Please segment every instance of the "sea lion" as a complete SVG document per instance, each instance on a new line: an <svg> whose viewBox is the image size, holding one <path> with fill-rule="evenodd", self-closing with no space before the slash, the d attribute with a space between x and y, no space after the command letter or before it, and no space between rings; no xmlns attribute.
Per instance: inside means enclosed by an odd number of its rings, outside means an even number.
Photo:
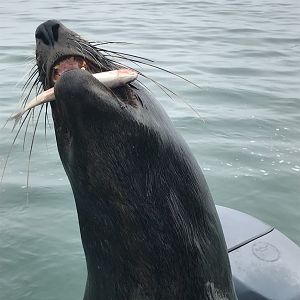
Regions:
<svg viewBox="0 0 300 300"><path fill-rule="evenodd" d="M45 91L54 86L55 100L51 105L59 154L73 190L77 210L82 242L86 258L87 278L84 300L126 300L162 300L236 299L223 233L209 189L198 164L185 143L158 102L137 82L110 90L94 78L92 74L116 69L120 67L100 51L56 20L48 20L36 29L36 59L40 80ZM66 59L73 61L72 66L66 68ZM63 72L60 64L64 64Z"/></svg>

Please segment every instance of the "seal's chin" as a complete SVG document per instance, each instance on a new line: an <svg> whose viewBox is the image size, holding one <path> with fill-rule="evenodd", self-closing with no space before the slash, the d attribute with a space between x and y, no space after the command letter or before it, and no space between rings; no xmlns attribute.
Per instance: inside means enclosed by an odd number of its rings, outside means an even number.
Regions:
<svg viewBox="0 0 300 300"><path fill-rule="evenodd" d="M82 68L71 68L64 71L54 86L54 90L56 101L51 103L52 107L59 108L65 117L70 118L71 123L75 120L84 119L88 119L91 114L98 114L98 117L102 113L107 113L112 110L120 110L120 105L117 98L112 91L92 76L92 73Z"/></svg>
<svg viewBox="0 0 300 300"><path fill-rule="evenodd" d="M52 112L55 127L57 144L61 158L66 169L73 159L74 148L78 147L81 148L86 144L87 150L83 152L89 153L89 145L97 141L97 148L102 149L106 143L105 141L111 137L115 136L120 132L125 135L123 128L127 128L123 123L135 123L135 110L129 106L123 107L114 92L109 89L98 80L88 71L79 69L65 71L54 87L54 91L56 100L51 102Z"/></svg>

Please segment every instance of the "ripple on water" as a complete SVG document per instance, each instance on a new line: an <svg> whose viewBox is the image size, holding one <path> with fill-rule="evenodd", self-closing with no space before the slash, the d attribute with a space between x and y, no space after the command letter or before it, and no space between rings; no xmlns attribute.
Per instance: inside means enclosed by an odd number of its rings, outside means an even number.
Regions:
<svg viewBox="0 0 300 300"><path fill-rule="evenodd" d="M97 3L68 0L57 4L52 1L29 1L14 0L0 2L1 43L0 48L0 124L4 123L10 113L14 111L21 94L21 87L25 80L24 74L30 70L30 58L34 58L34 33L36 26L43 21L55 17L90 40L131 42L131 45L111 45L109 49L116 49L152 59L160 66L178 73L200 85L199 89L157 69L143 66L142 71L166 85L179 95L172 100L152 83L148 84L171 117L174 123L189 145L203 169L216 203L242 210L251 214L277 227L300 245L300 165L299 160L300 112L299 21L300 2L291 0L253 1L160 1L159 5L155 2L132 0L120 3L106 0ZM0 227L1 233L0 254L0 299L12 300L19 299L42 300L59 299L82 299L85 280L85 266L73 197L58 156L53 129L47 128L47 143L45 139L43 119L36 134L29 174L29 206L25 207L27 195L28 156L34 124L30 123L23 153L23 130L8 161L3 183L0 188ZM9 127L0 131L0 172L3 166L13 138Z"/></svg>

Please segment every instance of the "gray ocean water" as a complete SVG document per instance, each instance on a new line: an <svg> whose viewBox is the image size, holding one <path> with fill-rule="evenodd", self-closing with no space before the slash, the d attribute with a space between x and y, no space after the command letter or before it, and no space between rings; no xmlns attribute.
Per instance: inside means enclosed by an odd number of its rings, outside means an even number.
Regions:
<svg viewBox="0 0 300 300"><path fill-rule="evenodd" d="M149 1L129 0L119 3L115 1L21 1L13 0L0 2L0 125L4 124L7 118L16 108L21 96L21 89L33 64L35 47L34 30L44 20L55 18L90 40L127 42L133 44L111 44L107 48L141 56L155 60L156 65L174 72L198 84L199 88L158 69L142 66L141 71L174 91L178 96L169 97L151 82L145 82L153 91L192 150L204 172L216 203L246 212L276 227L300 245L300 24L300 0L182 1ZM45 139L44 115L37 129L30 163L28 194L26 190L30 147L37 115L28 126L24 150L23 145L25 127L21 132L10 155L0 190L0 300L28 299L32 300L69 299L82 299L86 275L85 264L72 192L58 156L51 119ZM12 123L0 131L0 172L2 172L16 132L11 133Z"/></svg>

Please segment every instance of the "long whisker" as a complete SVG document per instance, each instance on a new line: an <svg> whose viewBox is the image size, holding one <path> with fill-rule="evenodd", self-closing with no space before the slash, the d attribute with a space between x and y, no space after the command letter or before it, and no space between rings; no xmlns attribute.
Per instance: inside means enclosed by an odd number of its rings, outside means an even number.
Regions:
<svg viewBox="0 0 300 300"><path fill-rule="evenodd" d="M36 78L34 82L33 82L31 87L30 88L28 93L24 99L22 101L22 107L25 107L28 100L31 94L33 89L35 88L39 81L39 78Z"/></svg>
<svg viewBox="0 0 300 300"><path fill-rule="evenodd" d="M30 70L26 72L19 80L16 84L16 86L20 86L19 85L26 77L27 79L27 81L25 83L30 79L27 77L31 77L31 75L34 71L34 69L36 65L34 65L29 69ZM23 65L27 67L25 68L29 67L29 65L28 63L27 63Z"/></svg>
<svg viewBox="0 0 300 300"><path fill-rule="evenodd" d="M162 88L165 93L167 91L176 96L178 96L177 94L162 84L155 80L147 76L143 73L133 68L130 68L135 71L141 76L149 80L155 84L160 88ZM118 66L122 67L123 68L128 68L127 66L121 63L112 61L113 62ZM168 93L167 94L171 99L173 99Z"/></svg>
<svg viewBox="0 0 300 300"><path fill-rule="evenodd" d="M102 70L102 68L106 69L111 70L110 66L106 64L105 66L103 63L103 54L99 51L96 50L98 49L94 47L86 41L84 40L80 40L80 43L85 46L84 50L89 54L90 54L93 59L96 61L93 61L99 65ZM76 41L77 43L79 42L77 41Z"/></svg>
<svg viewBox="0 0 300 300"><path fill-rule="evenodd" d="M38 73L38 69L37 69L33 71L34 72L30 74L28 79L26 81L22 88L23 92L25 92L25 91L31 82Z"/></svg>
<svg viewBox="0 0 300 300"><path fill-rule="evenodd" d="M146 61L150 63L154 63L156 61L139 56L126 53L122 52L109 50L99 48L96 50L105 52L109 54L110 53L112 53L116 55L121 55L119 56L127 59L129 58L127 57L131 57L137 59L141 59L142 61Z"/></svg>
<svg viewBox="0 0 300 300"><path fill-rule="evenodd" d="M26 207L28 206L29 200L29 184L30 166L32 153L34 141L35 136L40 117L44 104L42 104L38 114L37 120L35 125L32 139L29 154L28 164L27 175L26 192L27 195L26 200Z"/></svg>
<svg viewBox="0 0 300 300"><path fill-rule="evenodd" d="M46 103L46 108L45 115L47 119L47 122L50 129L51 129L51 126L48 115L48 111L49 103Z"/></svg>
<svg viewBox="0 0 300 300"><path fill-rule="evenodd" d="M25 149L25 147L26 138L27 134L29 125L31 118L29 118L26 125L25 130L24 136L23 139L23 153ZM31 116L33 116L34 109L30 110L31 112Z"/></svg>
<svg viewBox="0 0 300 300"><path fill-rule="evenodd" d="M184 99L181 97L180 97L173 91L164 85L140 72L132 68L130 69L132 69L139 73L139 75L149 80L159 87L167 96L173 100L175 99L171 96L171 94L175 96L188 106L204 123L205 121L196 109L191 105ZM122 67L126 67L126 66L118 62L111 61L113 62L117 65ZM151 92L144 84L141 84L145 87ZM140 81L139 81L140 83L142 82Z"/></svg>
<svg viewBox="0 0 300 300"><path fill-rule="evenodd" d="M121 52L108 50L106 49L95 47L99 52L113 53L113 54L117 55L121 58L131 62L135 62L152 67L163 71L168 73L185 81L201 89L201 87L195 83L188 79L176 73L164 68L158 66L153 64L155 62L152 60L150 60L142 57L129 54Z"/></svg>
<svg viewBox="0 0 300 300"><path fill-rule="evenodd" d="M109 44L113 44L128 45L136 45L138 44L130 42L126 42L110 41L99 42L93 41L88 41L88 43L95 47Z"/></svg>
<svg viewBox="0 0 300 300"><path fill-rule="evenodd" d="M76 47L79 51L80 51L83 56L83 58L85 58L85 54L84 54L82 46L79 42L74 39L71 40L74 41L79 47L80 48Z"/></svg>
<svg viewBox="0 0 300 300"><path fill-rule="evenodd" d="M48 148L47 133L47 121L48 117L47 113L48 105L50 103L46 103L46 108L44 118L44 134L46 146L47 151L48 153Z"/></svg>
<svg viewBox="0 0 300 300"><path fill-rule="evenodd" d="M166 87L153 79L149 77L148 77L141 72L133 68L130 68L135 71L140 75L145 78L151 81L156 85L169 97L173 100L173 99L170 94L167 93L166 90L169 90L169 92L177 96L172 90L170 90ZM120 67L124 68L128 68L127 66L121 63L110 60L111 61L117 66ZM144 84L142 85L145 87L150 91ZM139 82L141 83L140 79Z"/></svg>
<svg viewBox="0 0 300 300"><path fill-rule="evenodd" d="M106 59L111 62L115 65L122 66L124 68L129 68L128 66L119 62L117 62L111 59L112 58L120 58L124 60L128 61L128 59L118 56L107 55L103 55L106 57L106 56L110 57ZM134 65L140 68L141 68L140 64L136 62L132 62ZM130 69L132 69L131 66Z"/></svg>
<svg viewBox="0 0 300 300"><path fill-rule="evenodd" d="M93 58L93 62L95 62L100 68L101 70L103 67L104 66L100 63L99 59L96 58L92 52L85 48L80 47L80 49L77 47L76 46L77 50L81 51L82 54L84 58L88 55L89 56ZM84 53L85 52L87 53Z"/></svg>
<svg viewBox="0 0 300 300"><path fill-rule="evenodd" d="M42 83L40 82L39 81L36 85L36 95L40 94L43 89Z"/></svg>
<svg viewBox="0 0 300 300"><path fill-rule="evenodd" d="M83 51L85 52L94 59L94 63L95 61L99 67L101 68L104 66L100 63L99 59L94 55L98 53L93 53L93 52L86 48L84 48Z"/></svg>
<svg viewBox="0 0 300 300"><path fill-rule="evenodd" d="M22 95L21 96L21 100L18 102L21 103L21 107L24 107L26 104L34 87L36 86L39 80L38 76L33 83L29 91L26 96L22 99L23 95L24 97L25 88L26 90L31 81L34 77L34 76L38 74L30 75L32 76L26 82L22 89L23 89ZM2 128L2 129L6 127L11 118L8 118ZM12 129L12 132L15 129L16 123L15 123ZM33 71L36 73L39 71L37 70ZM13 115L12 113L11 117Z"/></svg>
<svg viewBox="0 0 300 300"><path fill-rule="evenodd" d="M144 61L147 61L147 59L141 58L142 59L141 61L136 59L130 58L132 57L128 57L125 55L123 55L117 52L113 54L108 53L107 51L103 51L103 52L107 53L102 55L112 62L117 63L114 61L110 59L113 58L118 58L122 60L125 60L126 62L130 62L140 67L141 67L140 64L144 64ZM150 60L149 60L150 62L152 61ZM126 66L127 68L129 67L127 66Z"/></svg>
<svg viewBox="0 0 300 300"><path fill-rule="evenodd" d="M205 121L196 109L183 98L178 96L178 95L168 88L160 83L143 74L140 75L142 76L153 82L159 87L173 100L175 100L167 93L165 92L167 91L174 95L175 96L184 103L193 111L194 111L199 118L204 122L206 122Z"/></svg>
<svg viewBox="0 0 300 300"><path fill-rule="evenodd" d="M8 160L12 151L17 138L23 126L23 125L31 112L29 111L28 111L21 124L19 128L18 129L18 130L10 147L8 154L7 154L3 169L1 177L0 184L3 182L4 174L7 166Z"/></svg>
<svg viewBox="0 0 300 300"><path fill-rule="evenodd" d="M118 56L119 58L127 60L132 62L136 62L142 64L161 70L179 78L199 88L201 88L201 87L193 82L182 76L176 73L166 69L153 64L155 61L139 56L133 55L127 53L116 51L109 50L101 48L95 47L97 51L104 52L108 54L109 56L109 53L112 53ZM97 46L97 44L93 44L96 46ZM140 60L135 60L138 59Z"/></svg>
<svg viewBox="0 0 300 300"><path fill-rule="evenodd" d="M84 48L81 47L82 50L86 52L86 54L92 57L93 58L93 62L97 64L100 68L101 70L104 69L104 65L101 62L101 57L99 57L99 55L98 51L95 50L91 45L86 42L82 42L82 46L83 45L86 47ZM78 43L77 40L76 42Z"/></svg>
<svg viewBox="0 0 300 300"><path fill-rule="evenodd" d="M185 81L195 86L200 89L201 89L201 87L195 83L178 74L161 67L154 65L150 63L147 63L138 61L139 63L155 68L159 70L161 70L168 73Z"/></svg>

